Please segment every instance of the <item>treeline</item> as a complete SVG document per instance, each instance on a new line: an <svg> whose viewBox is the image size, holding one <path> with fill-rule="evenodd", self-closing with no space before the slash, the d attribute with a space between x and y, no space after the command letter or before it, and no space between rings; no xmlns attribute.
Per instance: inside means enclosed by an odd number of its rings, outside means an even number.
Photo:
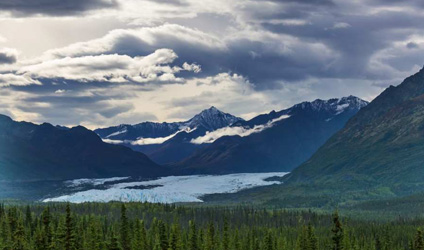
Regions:
<svg viewBox="0 0 424 250"><path fill-rule="evenodd" d="M27 206L8 206L0 205L0 250L157 250L291 250L295 249L302 250L330 249L337 250L394 250L398 249L417 250L424 250L423 233L419 227L424 224L422 219L397 219L387 223L341 219L337 212L332 215L319 214L309 211L264 210L247 207L224 208L220 207L192 207L139 203L130 203L126 204L116 203L101 204L97 203L85 204L39 204Z"/></svg>

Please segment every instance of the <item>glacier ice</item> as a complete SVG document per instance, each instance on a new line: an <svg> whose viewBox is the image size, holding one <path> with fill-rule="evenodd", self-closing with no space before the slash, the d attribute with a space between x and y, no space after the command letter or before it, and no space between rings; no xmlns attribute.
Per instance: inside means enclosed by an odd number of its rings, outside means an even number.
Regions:
<svg viewBox="0 0 424 250"><path fill-rule="evenodd" d="M134 182L126 182L115 184L105 190L94 189L78 192L72 194L43 200L45 202L70 202L74 203L93 202L103 202L116 201L129 202L134 201L141 202L164 203L189 202L202 202L202 196L209 194L226 193L234 193L244 189L275 184L280 183L277 181L265 181L267 178L276 176L281 177L287 174L286 172L275 172L271 173L248 173L221 175L202 175L180 176L174 176L164 177L154 180ZM127 189L130 187L137 187L139 186L155 186L150 189Z"/></svg>

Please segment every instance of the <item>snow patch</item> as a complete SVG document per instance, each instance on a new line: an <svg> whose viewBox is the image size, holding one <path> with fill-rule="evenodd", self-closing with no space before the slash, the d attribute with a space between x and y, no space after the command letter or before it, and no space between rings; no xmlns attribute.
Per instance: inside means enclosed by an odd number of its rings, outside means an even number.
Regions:
<svg viewBox="0 0 424 250"><path fill-rule="evenodd" d="M204 136L201 136L191 140L190 142L194 144L212 143L218 139L224 136L236 136L245 137L255 133L259 133L266 129L270 128L277 122L290 117L289 115L283 115L270 121L265 124L257 125L256 125L252 128L246 128L237 126L235 127L225 127L211 132L207 132Z"/></svg>
<svg viewBox="0 0 424 250"><path fill-rule="evenodd" d="M274 173L249 173L222 175L203 175L181 176L173 176L165 177L155 180L116 184L106 190L99 190L95 189L79 192L72 194L43 200L43 202L70 202L74 203L93 202L104 202L115 201L130 202L134 201L139 202L165 203L186 202L202 202L201 197L208 194L227 193L234 193L238 191L255 187L277 184L281 183L277 181L264 181L270 177L281 177L287 174L286 172L276 172ZM125 189L129 187L146 186L155 186L159 186L149 189Z"/></svg>

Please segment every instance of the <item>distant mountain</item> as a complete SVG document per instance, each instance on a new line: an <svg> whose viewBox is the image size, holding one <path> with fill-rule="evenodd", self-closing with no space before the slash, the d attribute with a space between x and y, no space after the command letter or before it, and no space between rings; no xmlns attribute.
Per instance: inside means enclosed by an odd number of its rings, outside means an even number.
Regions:
<svg viewBox="0 0 424 250"><path fill-rule="evenodd" d="M189 120L181 122L169 123L163 123L145 122L134 125L123 124L118 126L94 130L105 142L123 145L146 154L157 163L162 164L179 161L189 156L196 150L203 146L190 143L192 139L203 135L207 132L216 130L230 125L243 119L221 111L212 106L211 108L204 110Z"/></svg>
<svg viewBox="0 0 424 250"><path fill-rule="evenodd" d="M327 142L306 162L296 169L285 180L289 183L309 182L322 183L327 182L339 183L354 182L372 184L380 184L390 187L391 192L397 192L401 190L423 190L424 167L424 68L420 72L406 79L398 86L391 86L382 93L350 120L342 130L336 134Z"/></svg>
<svg viewBox="0 0 424 250"><path fill-rule="evenodd" d="M40 125L24 122L16 122L6 116L0 115L0 180L51 180L81 178L96 178L126 176L154 177L170 173L166 168L159 166L153 162L145 155L122 146L112 145L105 143L93 132L81 126L72 128L56 127L46 123Z"/></svg>
<svg viewBox="0 0 424 250"><path fill-rule="evenodd" d="M273 111L268 114L260 115L248 121L238 121L228 128L223 128L209 133L193 141L204 144L209 142L210 144L197 151L195 154L172 166L177 172L187 174L203 173L212 174L218 174L244 172L290 171L309 158L327 139L344 126L346 122L362 108L367 105L367 102L352 96L339 99L319 100L297 104L288 109L277 112Z"/></svg>

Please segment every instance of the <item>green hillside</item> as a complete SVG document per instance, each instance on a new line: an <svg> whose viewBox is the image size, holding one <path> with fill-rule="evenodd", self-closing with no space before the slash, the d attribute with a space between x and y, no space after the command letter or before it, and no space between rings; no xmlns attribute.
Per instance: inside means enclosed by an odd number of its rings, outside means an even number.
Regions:
<svg viewBox="0 0 424 250"><path fill-rule="evenodd" d="M413 191L422 189L424 176L424 69L420 72L406 79L403 83L396 87L391 86L349 121L345 127L327 142L306 162L293 171L284 181L290 184L304 182L319 184L331 183L333 182L343 184L354 182L388 186L395 192Z"/></svg>

